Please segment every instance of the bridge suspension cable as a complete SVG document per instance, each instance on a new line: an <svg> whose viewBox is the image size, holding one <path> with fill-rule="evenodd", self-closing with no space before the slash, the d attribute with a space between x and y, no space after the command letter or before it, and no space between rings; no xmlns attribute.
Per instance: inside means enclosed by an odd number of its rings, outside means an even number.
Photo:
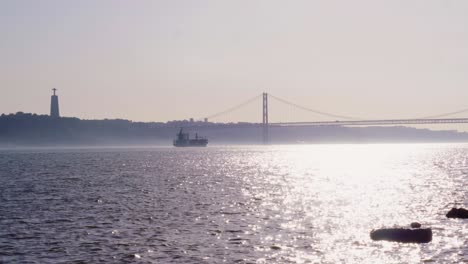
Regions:
<svg viewBox="0 0 468 264"><path fill-rule="evenodd" d="M358 117L352 116L341 115L317 110L306 107L292 102L281 98L271 94L268 94L268 96L277 101L282 103L305 111L324 116L329 117L348 120L351 121L364 121L367 119ZM220 112L206 116L204 117L208 119L213 119L218 117L224 115L228 114L248 105L257 100L261 98L264 94L259 94L241 103ZM461 113L468 112L468 107L460 110L441 114L428 116L416 118L410 120L421 120L426 119L430 120L444 117Z"/></svg>
<svg viewBox="0 0 468 264"><path fill-rule="evenodd" d="M428 116L420 118L418 119L432 119L444 117L457 114L461 113L468 112L468 108L464 108L466 109L463 109L456 111L445 113L437 115Z"/></svg>
<svg viewBox="0 0 468 264"><path fill-rule="evenodd" d="M263 96L260 94L254 97L247 100L239 104L229 108L223 111L207 116L204 118L211 119L212 119L229 113L237 110L253 102Z"/></svg>
<svg viewBox="0 0 468 264"><path fill-rule="evenodd" d="M325 116L350 120L362 120L362 118L350 116L340 115L320 111L306 107L299 105L283 99L270 94L269 95L270 97L285 104L301 109L306 111Z"/></svg>

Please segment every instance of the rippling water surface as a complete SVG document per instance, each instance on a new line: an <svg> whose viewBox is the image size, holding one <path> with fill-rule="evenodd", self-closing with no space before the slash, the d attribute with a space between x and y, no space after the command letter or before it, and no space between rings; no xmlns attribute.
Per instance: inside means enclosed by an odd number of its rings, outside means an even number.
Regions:
<svg viewBox="0 0 468 264"><path fill-rule="evenodd" d="M156 148L140 149L97 149L0 151L0 262L9 263L98 263L128 262L145 263L421 263L468 263L468 220L446 219L445 214L455 202L466 207L468 200L468 145L420 145L328 145L248 147L212 147L197 149ZM433 242L426 244L406 244L370 241L369 231L382 226L407 225L415 220L433 229Z"/></svg>

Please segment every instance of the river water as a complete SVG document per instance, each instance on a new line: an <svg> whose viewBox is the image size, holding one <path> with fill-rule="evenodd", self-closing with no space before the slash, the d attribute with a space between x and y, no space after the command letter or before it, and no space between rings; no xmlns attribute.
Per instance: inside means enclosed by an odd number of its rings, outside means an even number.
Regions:
<svg viewBox="0 0 468 264"><path fill-rule="evenodd" d="M0 263L301 263L468 263L468 220L446 219L445 214L454 203L468 207L468 145L416 144L351 145L307 145L197 148L189 149L163 148L58 149L0 150ZM370 240L369 233L374 228L398 225L406 226L415 221L433 229L433 241L427 244L403 244Z"/></svg>

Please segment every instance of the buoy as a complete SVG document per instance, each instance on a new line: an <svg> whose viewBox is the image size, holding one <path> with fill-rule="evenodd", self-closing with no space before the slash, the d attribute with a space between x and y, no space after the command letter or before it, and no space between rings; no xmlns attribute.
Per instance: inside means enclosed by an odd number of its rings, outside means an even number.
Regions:
<svg viewBox="0 0 468 264"><path fill-rule="evenodd" d="M408 229L404 228L385 228L381 229L373 230L369 233L372 240L382 240L398 242L405 243L427 243L432 241L432 230L429 228Z"/></svg>
<svg viewBox="0 0 468 264"><path fill-rule="evenodd" d="M463 208L452 208L446 215L447 218L458 218L467 219L468 217L468 210L467 210Z"/></svg>

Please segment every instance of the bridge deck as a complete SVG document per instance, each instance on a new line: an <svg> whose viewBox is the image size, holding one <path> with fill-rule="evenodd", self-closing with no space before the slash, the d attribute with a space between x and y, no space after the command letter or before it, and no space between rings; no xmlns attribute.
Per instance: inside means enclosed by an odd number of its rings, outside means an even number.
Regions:
<svg viewBox="0 0 468 264"><path fill-rule="evenodd" d="M314 126L328 126L332 125L351 126L361 126L384 125L410 125L433 124L457 124L468 123L468 118L452 118L450 119L397 119L375 120L364 120L342 121L327 121L305 122L282 122L270 123L270 126L301 126L305 125Z"/></svg>

